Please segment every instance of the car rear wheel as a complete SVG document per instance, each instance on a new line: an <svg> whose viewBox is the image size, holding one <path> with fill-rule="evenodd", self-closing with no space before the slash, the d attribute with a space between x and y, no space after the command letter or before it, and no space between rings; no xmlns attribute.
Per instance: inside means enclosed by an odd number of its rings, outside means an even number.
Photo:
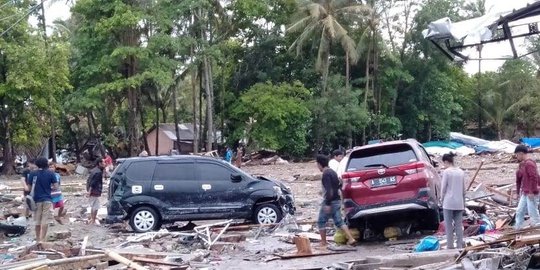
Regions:
<svg viewBox="0 0 540 270"><path fill-rule="evenodd" d="M130 225L133 230L137 232L142 233L151 231L159 229L161 227L160 218L156 211L150 207L144 206L135 209L132 213L130 217Z"/></svg>
<svg viewBox="0 0 540 270"><path fill-rule="evenodd" d="M277 223L281 221L283 215L281 211L276 205L269 203L265 204L263 204L258 206L254 214L254 222L258 224L273 224Z"/></svg>

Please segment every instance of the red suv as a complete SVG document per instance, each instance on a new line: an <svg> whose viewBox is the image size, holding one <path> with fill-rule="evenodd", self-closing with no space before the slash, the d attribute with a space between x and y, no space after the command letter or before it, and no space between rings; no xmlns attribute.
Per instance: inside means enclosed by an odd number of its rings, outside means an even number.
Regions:
<svg viewBox="0 0 540 270"><path fill-rule="evenodd" d="M437 229L440 220L439 215L439 196L440 178L435 168L436 163L432 161L422 145L414 139L404 140L380 143L354 148L345 158L342 162L341 174L343 182L343 193L346 215L352 226L363 227L368 223L373 230L384 230L386 226L390 226L404 222L418 228L430 230Z"/></svg>

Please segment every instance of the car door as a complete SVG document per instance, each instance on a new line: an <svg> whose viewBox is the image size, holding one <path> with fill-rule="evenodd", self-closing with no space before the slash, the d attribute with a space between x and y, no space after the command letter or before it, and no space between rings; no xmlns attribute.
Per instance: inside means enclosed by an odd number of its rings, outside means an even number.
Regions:
<svg viewBox="0 0 540 270"><path fill-rule="evenodd" d="M244 218L248 210L248 199L246 194L248 179L231 168L222 162L206 160L198 160L196 168L199 183L205 203L201 208L201 212L209 214L215 218ZM230 177L235 175L243 178L234 182Z"/></svg>
<svg viewBox="0 0 540 270"><path fill-rule="evenodd" d="M199 214L199 208L201 200L198 196L199 188L195 173L194 162L191 160L166 160L157 162L152 183L152 190L153 196L160 199L164 204L169 215L177 217L181 216L186 219L191 215L195 215Z"/></svg>

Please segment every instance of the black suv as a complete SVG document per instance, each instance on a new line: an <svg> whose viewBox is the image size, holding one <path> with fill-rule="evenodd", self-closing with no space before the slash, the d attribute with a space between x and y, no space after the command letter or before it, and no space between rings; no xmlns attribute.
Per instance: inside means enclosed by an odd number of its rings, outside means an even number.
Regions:
<svg viewBox="0 0 540 270"><path fill-rule="evenodd" d="M222 219L246 219L261 224L278 223L286 213L293 214L295 210L293 196L290 189L280 182L261 177L255 178L226 162L218 159L196 156L161 156L159 157L141 157L118 160L119 164L111 177L110 184L107 223L114 223L129 219L129 223L133 230L139 232L145 232L159 229L162 223L172 223L176 221L209 220Z"/></svg>

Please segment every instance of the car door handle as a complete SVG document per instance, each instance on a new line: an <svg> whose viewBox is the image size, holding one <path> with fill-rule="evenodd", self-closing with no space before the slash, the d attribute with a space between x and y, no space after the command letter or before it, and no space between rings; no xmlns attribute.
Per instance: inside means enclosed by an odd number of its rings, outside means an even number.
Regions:
<svg viewBox="0 0 540 270"><path fill-rule="evenodd" d="M213 187L209 184L204 184L200 187L202 187L202 189L206 191L211 189Z"/></svg>
<svg viewBox="0 0 540 270"><path fill-rule="evenodd" d="M154 189L157 191L161 191L164 190L164 186L162 185L154 185Z"/></svg>

